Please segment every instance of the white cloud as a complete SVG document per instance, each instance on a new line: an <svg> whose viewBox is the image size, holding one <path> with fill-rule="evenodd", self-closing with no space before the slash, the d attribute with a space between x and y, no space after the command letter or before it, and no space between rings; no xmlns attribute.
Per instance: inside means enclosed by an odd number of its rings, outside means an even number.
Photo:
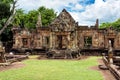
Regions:
<svg viewBox="0 0 120 80"><path fill-rule="evenodd" d="M18 5L19 3L19 8L22 8L29 11L29 10L34 9L36 9L41 6L44 6L48 8L52 8L57 11L60 12L60 10L61 10L69 5L69 3L75 4L78 3L79 0L63 0L65 1L59 0L19 0Z"/></svg>
<svg viewBox="0 0 120 80"><path fill-rule="evenodd" d="M87 25L94 25L95 24L95 20L98 18L100 21L100 23L106 22L110 22L114 21L119 18L120 18L120 11L119 13L120 9L120 5L119 7L120 3L120 0L106 0L106 2L103 2L103 0L96 0L94 4L86 6L85 11L83 12L71 12L71 13L79 23L80 24L85 25L89 24Z"/></svg>
<svg viewBox="0 0 120 80"><path fill-rule="evenodd" d="M84 7L78 3L74 5L76 6L71 8L73 9L71 10L80 10L84 9Z"/></svg>
<svg viewBox="0 0 120 80"><path fill-rule="evenodd" d="M120 0L105 0L105 2L102 0L95 0L95 3L90 5L84 6L83 6L77 2L81 1L83 0L19 0L18 5L19 3L19 7L24 9L25 10L30 11L28 10L36 9L41 6L46 6L48 8L53 8L56 12L60 13L58 12L61 12L62 9L68 7L75 12L70 12L70 13L73 17L75 20L79 22L79 24L84 25L94 25L97 18L100 20L100 23L105 22L109 22L114 21L119 18L120 18L120 5L119 7L120 3ZM83 12L79 12L80 10L84 10L83 9L85 10ZM69 5L72 4L74 4L74 8L73 5Z"/></svg>

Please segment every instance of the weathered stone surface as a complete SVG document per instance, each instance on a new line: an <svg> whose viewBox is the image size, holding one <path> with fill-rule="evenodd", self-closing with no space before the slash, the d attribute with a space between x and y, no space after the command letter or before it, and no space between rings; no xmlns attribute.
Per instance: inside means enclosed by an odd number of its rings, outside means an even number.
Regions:
<svg viewBox="0 0 120 80"><path fill-rule="evenodd" d="M75 21L69 13L64 9L52 23L46 27L43 27L41 23L40 15L39 15L36 29L35 31L31 31L31 32L26 29L14 28L12 30L14 34L13 40L14 40L13 48L34 48L41 49L46 48L51 49L49 48L62 49L66 49L77 48L82 49L86 48L91 49L98 48L96 49L103 48L108 48L108 43L110 39L111 41L112 47L115 49L120 49L120 32L115 31L112 27L105 29L98 29L98 18L96 21L95 25L91 27L85 26L79 26L77 22L75 22ZM86 46L87 44L87 48Z"/></svg>
<svg viewBox="0 0 120 80"><path fill-rule="evenodd" d="M4 56L5 52L2 42L0 42L0 63L6 62L5 61L5 57Z"/></svg>

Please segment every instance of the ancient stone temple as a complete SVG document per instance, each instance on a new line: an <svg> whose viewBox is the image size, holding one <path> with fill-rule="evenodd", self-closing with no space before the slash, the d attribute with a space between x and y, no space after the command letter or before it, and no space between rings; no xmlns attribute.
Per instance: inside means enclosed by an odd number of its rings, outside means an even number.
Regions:
<svg viewBox="0 0 120 80"><path fill-rule="evenodd" d="M22 29L18 27L14 27L12 30L14 35L13 38L14 42L13 47L13 49L23 49L21 48L28 49L52 49L50 48L59 49L64 49L79 48L81 50L87 49L91 49L92 50L97 49L101 50L108 49L108 44L110 39L113 48L117 50L119 50L120 48L120 32L118 32L111 27L110 27L106 29L101 29L97 28L99 27L98 18L96 21L95 25L90 27L86 26L82 26L78 25L78 21L77 23L70 14L64 9L63 9L61 13L57 16L57 18L53 20L51 24L47 26L46 27L42 26L41 19L41 17L39 13L38 20L36 26L36 30L30 31L26 29Z"/></svg>

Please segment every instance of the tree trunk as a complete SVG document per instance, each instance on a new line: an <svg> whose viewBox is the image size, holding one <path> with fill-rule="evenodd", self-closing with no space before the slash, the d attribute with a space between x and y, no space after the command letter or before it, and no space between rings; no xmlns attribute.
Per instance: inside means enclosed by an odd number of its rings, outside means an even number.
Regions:
<svg viewBox="0 0 120 80"><path fill-rule="evenodd" d="M0 36L7 27L10 23L12 23L14 17L16 13L15 7L17 7L15 5L17 1L15 0L13 3L13 7L12 8L10 17L8 18L3 27L0 31Z"/></svg>

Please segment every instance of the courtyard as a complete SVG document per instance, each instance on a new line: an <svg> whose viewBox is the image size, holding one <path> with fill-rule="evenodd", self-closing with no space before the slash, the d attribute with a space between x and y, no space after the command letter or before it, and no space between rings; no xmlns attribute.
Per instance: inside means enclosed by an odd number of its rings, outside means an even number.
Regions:
<svg viewBox="0 0 120 80"><path fill-rule="evenodd" d="M109 72L101 71L98 67L98 66L101 62L100 63L101 57L90 57L80 60L75 60L77 59L70 60L52 59L40 59L42 60L37 59L37 56L30 56L30 58L21 62L16 62L12 64L9 66L4 67L0 67L0 80L114 80L110 74Z"/></svg>

